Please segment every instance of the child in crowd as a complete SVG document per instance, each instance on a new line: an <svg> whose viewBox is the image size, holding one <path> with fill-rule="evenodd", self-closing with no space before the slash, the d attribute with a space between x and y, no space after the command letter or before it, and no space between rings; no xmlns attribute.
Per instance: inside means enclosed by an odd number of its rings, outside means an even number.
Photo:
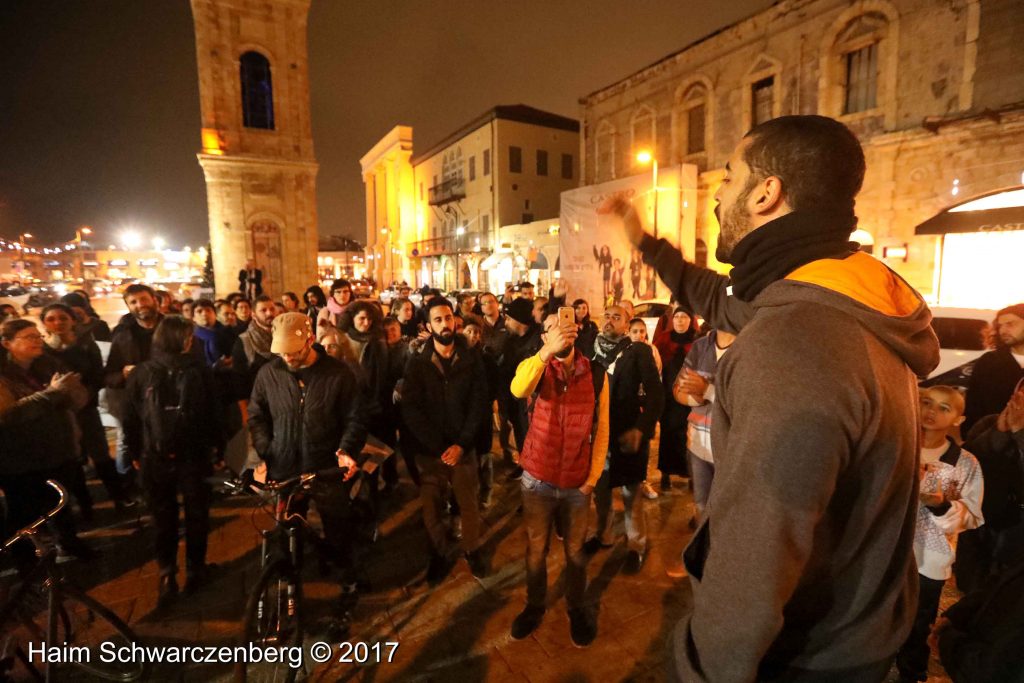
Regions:
<svg viewBox="0 0 1024 683"><path fill-rule="evenodd" d="M979 463L974 456L961 448L949 435L950 431L964 422L964 398L956 389L946 386L934 386L921 390L920 417L922 434L920 458L920 495L914 545L914 551L919 574L919 596L917 612L910 634L898 654L896 663L902 681L926 681L929 656L928 636L937 615L939 601L944 583L952 574L956 535L963 531L983 525L982 511L983 479Z"/></svg>

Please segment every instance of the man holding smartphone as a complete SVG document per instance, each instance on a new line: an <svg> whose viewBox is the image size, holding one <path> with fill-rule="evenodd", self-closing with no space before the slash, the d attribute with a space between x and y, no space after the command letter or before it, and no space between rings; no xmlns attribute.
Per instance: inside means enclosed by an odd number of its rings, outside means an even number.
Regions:
<svg viewBox="0 0 1024 683"><path fill-rule="evenodd" d="M521 482L524 518L527 536L527 606L512 624L511 634L514 639L525 639L539 625L545 611L547 581L546 563L551 527L557 523L562 530L566 564L566 600L569 609L570 633L574 645L585 648L596 637L596 623L583 603L586 584L586 555L583 549L591 493L603 470L608 446L609 424L609 393L602 368L574 350L577 333L573 308L562 307L557 315L548 315L543 322L542 349L519 364L510 388L514 397L528 400L531 419L520 461L523 471Z"/></svg>

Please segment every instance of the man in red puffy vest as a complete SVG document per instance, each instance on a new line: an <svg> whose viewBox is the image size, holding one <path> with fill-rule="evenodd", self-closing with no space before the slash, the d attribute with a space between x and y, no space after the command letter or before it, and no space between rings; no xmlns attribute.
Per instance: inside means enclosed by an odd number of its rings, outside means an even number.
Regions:
<svg viewBox="0 0 1024 683"><path fill-rule="evenodd" d="M609 436L609 393L602 368L573 349L577 332L574 324L560 325L558 316L550 315L544 320L543 345L539 352L521 361L511 385L511 392L518 398L528 398L532 415L520 461L524 472L521 479L523 509L527 538L527 606L512 624L511 634L514 639L524 639L537 628L544 614L547 584L546 561L552 527L557 519L562 532L566 562L566 595L572 642L578 647L588 646L596 635L596 622L583 603L586 581L586 555L583 550L591 493L604 468Z"/></svg>

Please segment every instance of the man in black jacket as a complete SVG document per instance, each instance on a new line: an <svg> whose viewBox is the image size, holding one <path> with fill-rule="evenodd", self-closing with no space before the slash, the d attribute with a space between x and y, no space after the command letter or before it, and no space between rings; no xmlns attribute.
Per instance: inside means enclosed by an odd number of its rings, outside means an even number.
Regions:
<svg viewBox="0 0 1024 683"><path fill-rule="evenodd" d="M305 314L290 312L273 318L271 351L278 357L264 364L258 372L248 407L248 424L254 448L267 467L267 479L279 481L304 473L310 473L335 467L349 468L344 481L348 483L360 468L355 459L361 453L367 434L365 407L366 394L355 373L350 367L329 357L322 349L315 347L310 319ZM354 516L350 500L351 485L331 481L315 483L312 492L334 560L341 569L344 581L353 577L352 545Z"/></svg>
<svg viewBox="0 0 1024 683"><path fill-rule="evenodd" d="M455 319L451 304L443 297L433 297L425 308L432 338L420 351L411 357L405 371L401 406L404 419L418 449L416 461L421 474L421 497L424 521L433 550L426 578L432 583L441 582L450 569L446 533L442 512L449 485L453 488L462 516L462 547L472 572L478 578L486 575L487 569L478 549L480 530L478 461L474 446L481 422L487 415L487 383L485 371L479 352L468 347L462 336L455 333Z"/></svg>
<svg viewBox="0 0 1024 683"><path fill-rule="evenodd" d="M996 335L996 349L981 356L974 365L966 395L965 421L961 428L961 433L966 434L976 422L984 416L1001 412L1018 384L1024 377L1024 304L1017 304L998 311L993 327Z"/></svg>
<svg viewBox="0 0 1024 683"><path fill-rule="evenodd" d="M153 334L163 316L158 312L155 291L143 284L131 284L124 290L123 299L130 312L115 328L111 337L111 345L105 369L104 379L108 412L119 421L122 419L125 388L128 377L137 365L149 360ZM130 478L134 475L129 461L135 454L127 454L123 431L119 428L116 455L118 471Z"/></svg>
<svg viewBox="0 0 1024 683"><path fill-rule="evenodd" d="M597 514L596 535L587 541L584 547L589 554L612 545L612 522L611 505L613 488L621 487L625 511L625 523L629 549L626 568L631 573L639 572L646 555L646 524L641 487L646 477L649 445L658 417L663 411L664 391L650 345L642 343L632 343L627 335L629 317L621 306L612 306L605 311L602 331L596 341L592 360L604 367L610 381L610 424L608 465L594 489Z"/></svg>

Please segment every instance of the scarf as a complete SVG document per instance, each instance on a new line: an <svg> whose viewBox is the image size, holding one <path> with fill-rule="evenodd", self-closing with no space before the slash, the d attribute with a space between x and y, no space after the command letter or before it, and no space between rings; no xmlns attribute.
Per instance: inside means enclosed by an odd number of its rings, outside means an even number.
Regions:
<svg viewBox="0 0 1024 683"><path fill-rule="evenodd" d="M612 371L612 367L620 352L631 343L628 335L615 339L610 338L600 333L595 339L594 348L594 360L604 366L610 374Z"/></svg>
<svg viewBox="0 0 1024 683"><path fill-rule="evenodd" d="M197 341L201 343L204 359L207 365L211 367L221 358L221 353L218 342L219 340L216 328L206 328L196 325L194 328L194 335Z"/></svg>
<svg viewBox="0 0 1024 683"><path fill-rule="evenodd" d="M807 263L824 258L844 258L860 247L848 239L856 225L857 217L851 214L846 216L808 211L794 211L770 222L744 236L736 246L731 257L733 268L730 274L733 294L742 301L751 302L766 287Z"/></svg>
<svg viewBox="0 0 1024 683"><path fill-rule="evenodd" d="M270 350L272 339L272 332L270 328L263 328L259 324L252 322L244 333L240 337L243 341L243 347L250 365L253 363L257 355L267 358L273 356Z"/></svg>

